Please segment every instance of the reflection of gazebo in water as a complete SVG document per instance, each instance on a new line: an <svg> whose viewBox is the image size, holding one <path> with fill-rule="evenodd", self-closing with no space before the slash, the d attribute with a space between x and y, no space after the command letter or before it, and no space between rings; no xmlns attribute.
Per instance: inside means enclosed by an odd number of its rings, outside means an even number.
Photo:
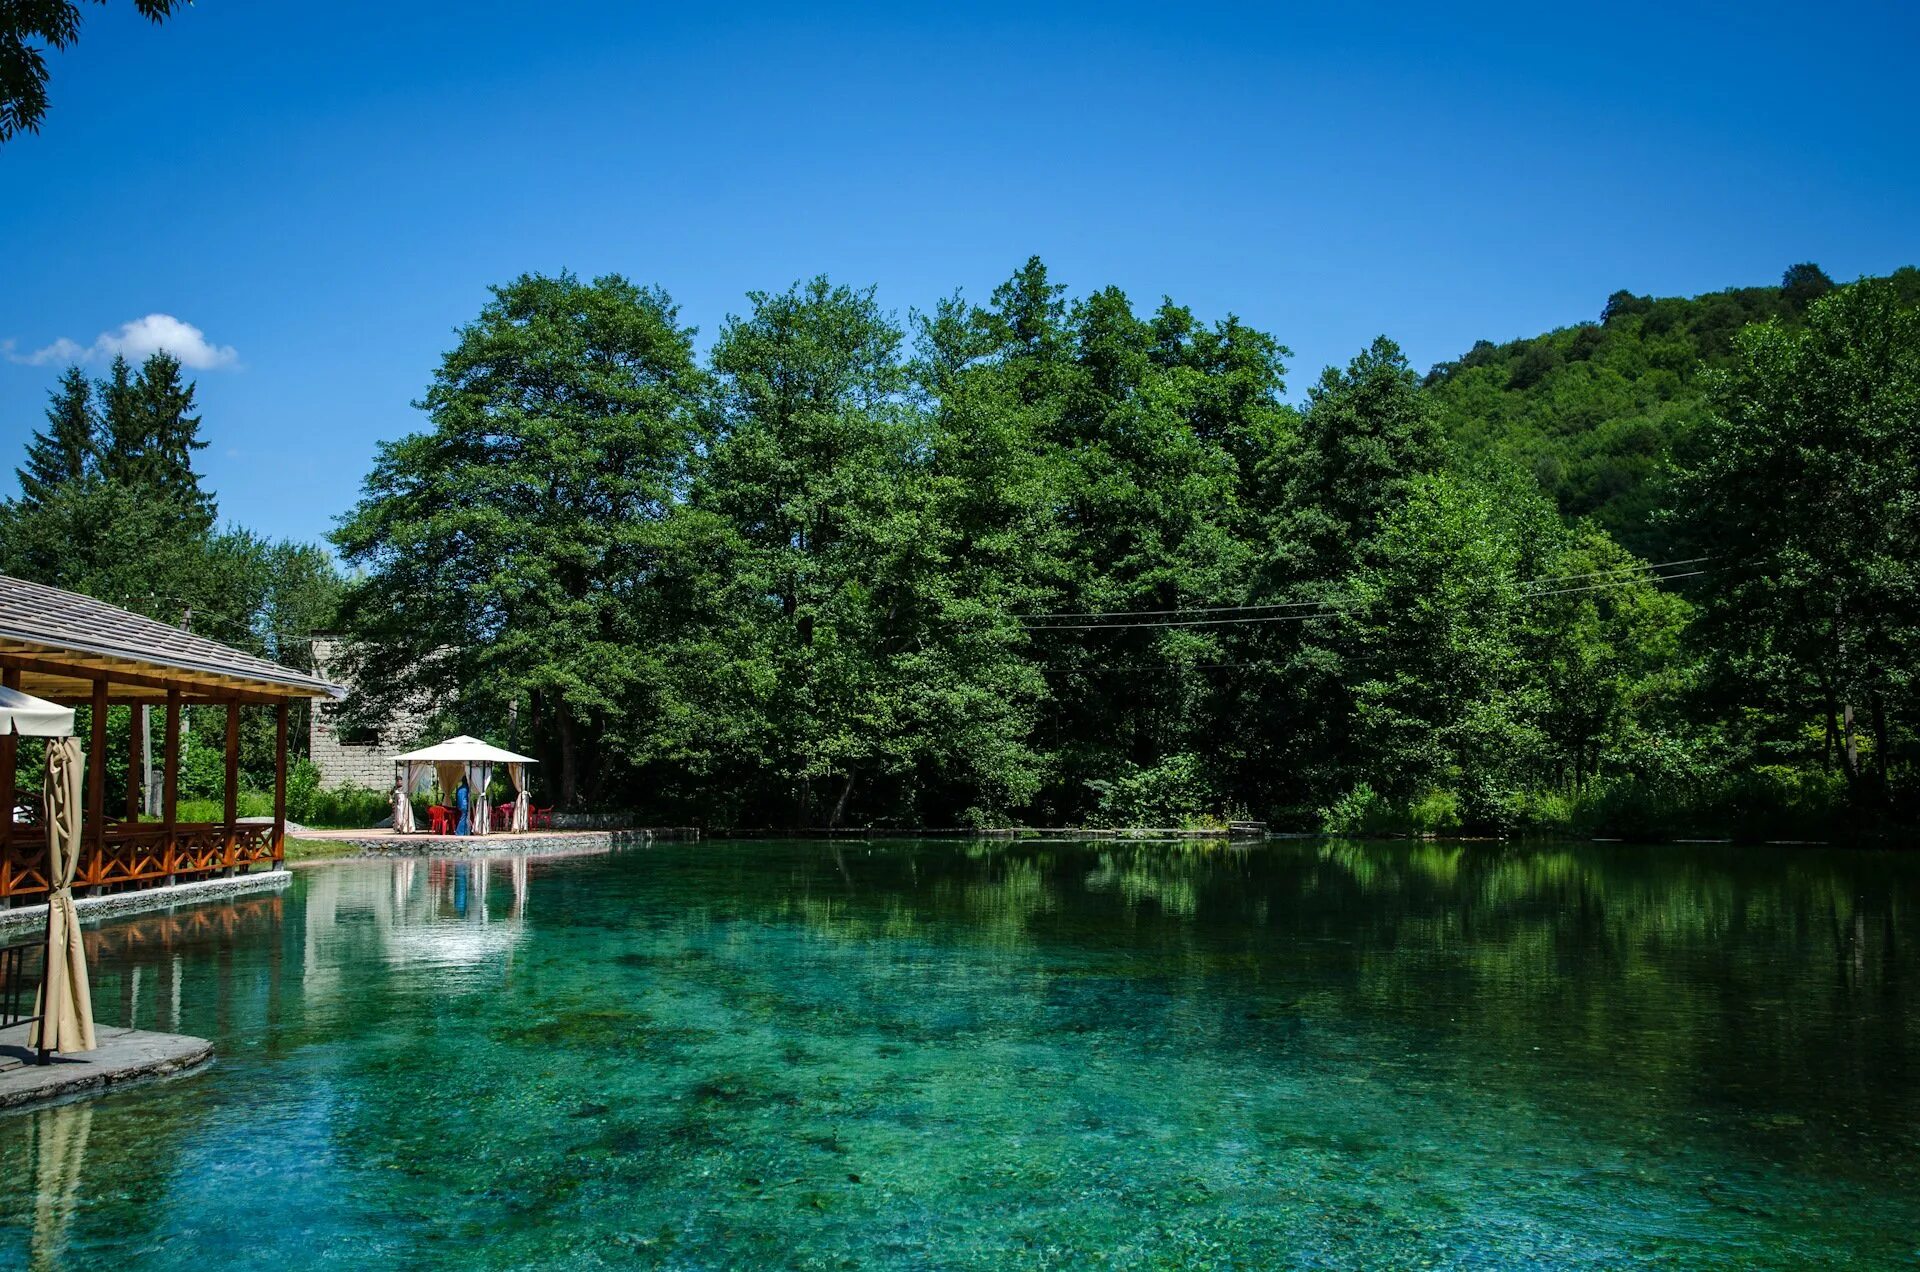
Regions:
<svg viewBox="0 0 1920 1272"><path fill-rule="evenodd" d="M505 829L514 832L530 830L531 808L526 779L527 766L537 761L463 734L432 746L395 756L396 780L393 798L393 827L396 833L416 832L411 797L436 779L443 792L452 792L464 777L469 787L471 834L484 835L493 830L486 792L496 766L502 766L515 795L511 817Z"/></svg>

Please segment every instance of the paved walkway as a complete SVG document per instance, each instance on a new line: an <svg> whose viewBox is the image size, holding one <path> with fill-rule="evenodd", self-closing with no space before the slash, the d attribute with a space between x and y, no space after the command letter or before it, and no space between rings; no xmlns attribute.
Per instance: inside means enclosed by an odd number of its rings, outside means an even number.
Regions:
<svg viewBox="0 0 1920 1272"><path fill-rule="evenodd" d="M34 1063L38 1052L27 1046L28 1025L18 1025L0 1030L0 1110L6 1111L99 1094L133 1083L184 1073L208 1063L213 1057L213 1043L201 1038L96 1025L97 1049L88 1053L54 1056L47 1066Z"/></svg>

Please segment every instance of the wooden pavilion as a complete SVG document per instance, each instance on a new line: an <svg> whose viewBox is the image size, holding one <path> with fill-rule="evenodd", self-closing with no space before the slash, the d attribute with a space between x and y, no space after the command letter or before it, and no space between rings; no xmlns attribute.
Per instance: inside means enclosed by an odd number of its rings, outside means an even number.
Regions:
<svg viewBox="0 0 1920 1272"><path fill-rule="evenodd" d="M90 706L82 850L73 886L95 894L234 874L283 862L289 709L294 701L342 698L343 688L178 628L75 593L0 575L0 684L60 704ZM225 707L225 806L221 823L182 823L177 816L182 710L199 704ZM45 827L14 822L18 740L0 737L0 907L45 900L48 890ZM124 811L114 818L106 807L108 707L116 703L164 710L159 820L140 820L146 726L138 709L123 744L128 776ZM274 811L271 823L242 823L237 816L241 707L270 706L276 718Z"/></svg>

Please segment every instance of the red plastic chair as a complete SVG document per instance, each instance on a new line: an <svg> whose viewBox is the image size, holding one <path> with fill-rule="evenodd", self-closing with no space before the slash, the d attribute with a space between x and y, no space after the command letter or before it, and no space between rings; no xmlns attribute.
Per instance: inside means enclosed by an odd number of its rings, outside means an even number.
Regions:
<svg viewBox="0 0 1920 1272"><path fill-rule="evenodd" d="M544 808L538 808L530 807L530 828L552 828L552 806Z"/></svg>
<svg viewBox="0 0 1920 1272"><path fill-rule="evenodd" d="M444 806L434 805L428 808L430 823L430 834L452 834L457 823L453 815L453 810Z"/></svg>
<svg viewBox="0 0 1920 1272"><path fill-rule="evenodd" d="M514 809L511 803L494 807L491 814L491 826L494 831L505 831L510 828Z"/></svg>

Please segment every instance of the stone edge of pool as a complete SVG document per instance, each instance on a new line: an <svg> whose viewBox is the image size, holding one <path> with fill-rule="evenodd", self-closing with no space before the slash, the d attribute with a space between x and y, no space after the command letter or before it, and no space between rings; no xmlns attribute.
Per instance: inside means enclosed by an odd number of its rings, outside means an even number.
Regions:
<svg viewBox="0 0 1920 1272"><path fill-rule="evenodd" d="M194 905L235 895L286 887L293 877L285 868L227 878L209 879L93 897L75 897L75 905L79 918L85 923L112 916L151 910ZM0 944L23 928L44 928L48 908L42 903L0 911Z"/></svg>
<svg viewBox="0 0 1920 1272"><path fill-rule="evenodd" d="M27 1046L27 1024L0 1029L0 1117L69 1101L96 1097L136 1084L187 1075L212 1063L215 1051L211 1041L195 1037L104 1026L96 1028L98 1045L93 1052L55 1057L45 1067L32 1062L33 1051Z"/></svg>
<svg viewBox="0 0 1920 1272"><path fill-rule="evenodd" d="M511 833L497 832L482 836L457 836L410 833L398 835L389 829L365 830L322 830L310 828L289 834L290 839L320 840L347 845L365 856L402 857L505 855L553 855L601 852L664 840L695 840L701 837L698 829L684 826L601 830L565 830Z"/></svg>

